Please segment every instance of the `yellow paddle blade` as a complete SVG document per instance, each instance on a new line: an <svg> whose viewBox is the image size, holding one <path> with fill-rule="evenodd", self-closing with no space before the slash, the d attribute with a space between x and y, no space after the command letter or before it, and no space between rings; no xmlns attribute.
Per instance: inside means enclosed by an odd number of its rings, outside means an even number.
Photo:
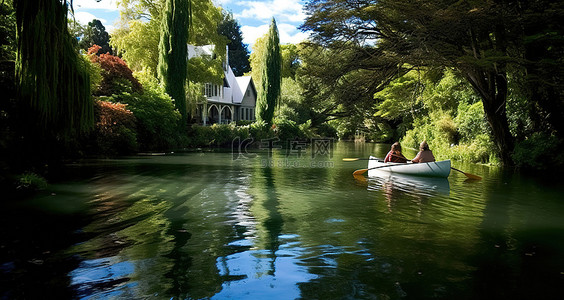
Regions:
<svg viewBox="0 0 564 300"><path fill-rule="evenodd" d="M361 175L368 171L368 169L360 169L355 171L354 170L353 175Z"/></svg>
<svg viewBox="0 0 564 300"><path fill-rule="evenodd" d="M465 174L468 178L476 180L480 180L483 178L481 177L480 176L468 173L465 173L464 171L464 176Z"/></svg>
<svg viewBox="0 0 564 300"><path fill-rule="evenodd" d="M453 167L450 168L452 169L461 173L462 173L469 178L475 180L479 180L483 179L479 176L473 174L467 173Z"/></svg>
<svg viewBox="0 0 564 300"><path fill-rule="evenodd" d="M360 159L358 158L344 158L341 160L346 161L356 161Z"/></svg>

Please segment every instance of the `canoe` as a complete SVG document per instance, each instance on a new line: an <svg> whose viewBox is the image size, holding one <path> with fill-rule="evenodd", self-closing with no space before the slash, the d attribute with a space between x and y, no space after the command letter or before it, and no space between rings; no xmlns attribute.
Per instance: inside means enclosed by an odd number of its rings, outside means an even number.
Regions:
<svg viewBox="0 0 564 300"><path fill-rule="evenodd" d="M367 181L368 190L383 190L387 192L391 190L412 195L431 196L439 194L445 195L449 195L450 191L450 186L448 178L413 176L381 171L377 176L369 177Z"/></svg>
<svg viewBox="0 0 564 300"><path fill-rule="evenodd" d="M375 177L384 172L414 176L435 177L445 178L449 176L451 168L451 161L447 160L425 163L385 163L377 158L370 155L368 166L368 177Z"/></svg>

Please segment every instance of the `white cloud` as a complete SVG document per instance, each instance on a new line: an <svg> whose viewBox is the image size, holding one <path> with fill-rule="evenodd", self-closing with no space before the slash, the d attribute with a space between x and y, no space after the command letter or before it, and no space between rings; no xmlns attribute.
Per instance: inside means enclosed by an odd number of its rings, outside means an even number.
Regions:
<svg viewBox="0 0 564 300"><path fill-rule="evenodd" d="M241 29L243 36L243 41L245 44L249 44L251 47L255 42L256 40L264 35L268 32L269 27L270 26L266 24L257 27L249 26L242 26Z"/></svg>
<svg viewBox="0 0 564 300"><path fill-rule="evenodd" d="M86 25L94 19L97 19L101 21L103 25L104 24L107 23L107 19L106 21L105 19L96 17L95 15L88 12L80 11L82 12L75 12L74 18L75 16L76 21L83 25Z"/></svg>
<svg viewBox="0 0 564 300"><path fill-rule="evenodd" d="M75 10L86 9L103 9L107 11L118 11L117 1L115 0L103 0L99 1L93 0L73 0L73 6Z"/></svg>
<svg viewBox="0 0 564 300"><path fill-rule="evenodd" d="M276 25L278 26L278 27L280 38L280 43L283 44L289 44L287 43L295 44L299 43L305 40L309 37L309 33L303 32L297 29L295 25L284 23Z"/></svg>
<svg viewBox="0 0 564 300"><path fill-rule="evenodd" d="M277 25L279 31L280 41L281 44L289 44L287 43L296 44L302 42L308 38L309 34L298 30L295 25L284 23ZM267 33L269 28L269 24L254 27L252 26L244 26L240 28L243 34L243 42L251 46L255 43L257 39L263 36Z"/></svg>
<svg viewBox="0 0 564 300"><path fill-rule="evenodd" d="M303 7L299 0L273 0L269 1L242 1L237 4L247 8L244 8L240 13L235 15L236 18L244 18L264 20L269 20L273 17L279 21L286 21L300 23L304 21L305 15L303 11Z"/></svg>

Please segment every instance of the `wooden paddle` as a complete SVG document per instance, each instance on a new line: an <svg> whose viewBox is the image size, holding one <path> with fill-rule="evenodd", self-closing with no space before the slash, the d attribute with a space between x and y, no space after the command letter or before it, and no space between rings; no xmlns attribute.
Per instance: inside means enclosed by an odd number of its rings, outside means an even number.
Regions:
<svg viewBox="0 0 564 300"><path fill-rule="evenodd" d="M464 172L460 170L453 167L450 168L454 170L462 173L466 176L471 179L477 180L481 180L482 178L482 177L472 174Z"/></svg>
<svg viewBox="0 0 564 300"><path fill-rule="evenodd" d="M369 158L344 158L341 160L349 162L351 161L366 160L382 160L384 159L376 158L371 159Z"/></svg>
<svg viewBox="0 0 564 300"><path fill-rule="evenodd" d="M379 168L390 167L390 165L381 165L383 166L379 166L365 169L360 169L353 172L353 175L361 175L368 171L368 170L377 169Z"/></svg>

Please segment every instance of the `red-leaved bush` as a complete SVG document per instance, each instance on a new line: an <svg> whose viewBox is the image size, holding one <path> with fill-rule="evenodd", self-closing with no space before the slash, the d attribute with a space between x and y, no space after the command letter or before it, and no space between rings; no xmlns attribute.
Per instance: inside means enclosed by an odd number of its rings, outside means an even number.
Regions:
<svg viewBox="0 0 564 300"><path fill-rule="evenodd" d="M134 76L132 71L122 59L116 56L108 54L99 54L101 47L97 45L94 45L88 49L88 55L91 61L100 65L102 69L102 81L97 91L94 91L94 95L101 96L109 96L114 94L118 94L122 92L138 92L142 91L142 86Z"/></svg>
<svg viewBox="0 0 564 300"><path fill-rule="evenodd" d="M96 152L108 155L127 154L137 150L137 139L135 127L136 125L136 119L132 112L128 110L126 104L108 102L106 101L95 101L94 109L96 122L94 132L95 142L97 150Z"/></svg>

